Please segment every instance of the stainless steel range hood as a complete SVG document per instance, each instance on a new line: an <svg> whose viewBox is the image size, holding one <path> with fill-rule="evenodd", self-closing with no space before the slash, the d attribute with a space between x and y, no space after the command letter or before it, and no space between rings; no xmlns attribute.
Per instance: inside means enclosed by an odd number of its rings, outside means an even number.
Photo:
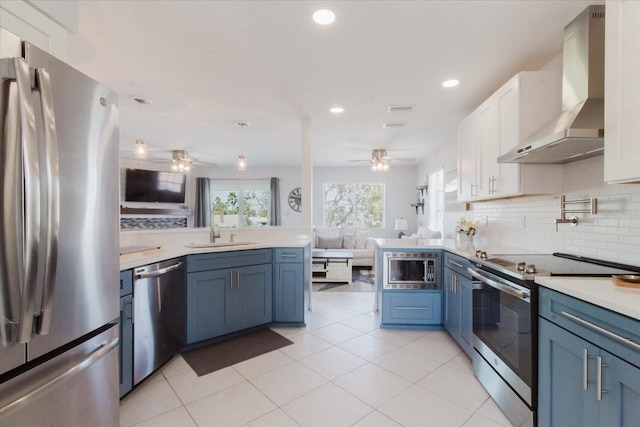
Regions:
<svg viewBox="0 0 640 427"><path fill-rule="evenodd" d="M604 73L605 5L593 5L586 9L565 27L563 51L563 110L561 114L531 134L523 145L518 146L498 158L498 163L517 163L562 164L603 154L604 146Z"/></svg>

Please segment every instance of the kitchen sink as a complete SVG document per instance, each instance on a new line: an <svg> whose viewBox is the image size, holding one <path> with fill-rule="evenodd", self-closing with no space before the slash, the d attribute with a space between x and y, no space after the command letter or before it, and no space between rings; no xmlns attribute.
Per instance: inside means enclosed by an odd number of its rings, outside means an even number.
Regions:
<svg viewBox="0 0 640 427"><path fill-rule="evenodd" d="M191 248L207 248L224 247L237 246L250 245L257 244L254 242L212 242L208 243L191 243L184 246Z"/></svg>

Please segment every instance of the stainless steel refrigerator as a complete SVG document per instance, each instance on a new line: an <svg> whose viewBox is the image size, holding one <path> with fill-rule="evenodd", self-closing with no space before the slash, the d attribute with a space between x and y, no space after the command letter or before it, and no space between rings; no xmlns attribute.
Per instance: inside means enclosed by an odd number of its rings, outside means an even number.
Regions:
<svg viewBox="0 0 640 427"><path fill-rule="evenodd" d="M118 426L118 328L119 306L118 207L119 203L118 122L118 98L115 93L43 51L0 28L0 129L2 144L0 152L0 185L2 189L2 204L0 241L0 426Z"/></svg>

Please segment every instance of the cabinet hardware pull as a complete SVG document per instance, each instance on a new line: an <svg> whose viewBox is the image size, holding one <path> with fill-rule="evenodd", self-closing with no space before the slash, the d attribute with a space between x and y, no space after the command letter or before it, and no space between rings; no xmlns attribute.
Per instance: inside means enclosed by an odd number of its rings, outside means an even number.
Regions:
<svg viewBox="0 0 640 427"><path fill-rule="evenodd" d="M398 306L394 308L397 310L430 310L430 308L428 307L412 307Z"/></svg>
<svg viewBox="0 0 640 427"><path fill-rule="evenodd" d="M608 393L608 391L602 389L602 367L608 367L608 365L602 363L602 359L599 355L597 358L596 371L596 397L598 401L602 400L602 393Z"/></svg>
<svg viewBox="0 0 640 427"><path fill-rule="evenodd" d="M296 258L296 254L288 253L290 254L284 253L280 256L283 258Z"/></svg>
<svg viewBox="0 0 640 427"><path fill-rule="evenodd" d="M234 271L230 270L230 288L233 288L233 272Z"/></svg>
<svg viewBox="0 0 640 427"><path fill-rule="evenodd" d="M236 279L237 277L236 283L237 287L240 287L240 281L239 270L238 268L236 275Z"/></svg>
<svg viewBox="0 0 640 427"><path fill-rule="evenodd" d="M564 311L560 311L562 315L574 321L594 330L603 334L621 343L625 344L634 348L640 350L640 344L636 343L630 338L626 338L619 335L585 320L578 316L568 313Z"/></svg>
<svg viewBox="0 0 640 427"><path fill-rule="evenodd" d="M588 351L587 349L583 349L583 390L588 390L588 384L592 384L596 381L590 380L588 380L588 360L593 359L595 358L592 356L588 356Z"/></svg>
<svg viewBox="0 0 640 427"><path fill-rule="evenodd" d="M449 263L454 265L460 268L464 268L465 267L461 264L454 261L450 259L448 261Z"/></svg>

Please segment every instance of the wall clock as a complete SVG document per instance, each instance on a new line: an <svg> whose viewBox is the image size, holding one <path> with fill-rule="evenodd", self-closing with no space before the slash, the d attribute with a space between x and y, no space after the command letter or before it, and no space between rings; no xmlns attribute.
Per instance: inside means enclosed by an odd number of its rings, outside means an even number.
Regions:
<svg viewBox="0 0 640 427"><path fill-rule="evenodd" d="M292 189L288 196L288 203L292 210L299 212L301 211L301 189L302 188L299 187Z"/></svg>

